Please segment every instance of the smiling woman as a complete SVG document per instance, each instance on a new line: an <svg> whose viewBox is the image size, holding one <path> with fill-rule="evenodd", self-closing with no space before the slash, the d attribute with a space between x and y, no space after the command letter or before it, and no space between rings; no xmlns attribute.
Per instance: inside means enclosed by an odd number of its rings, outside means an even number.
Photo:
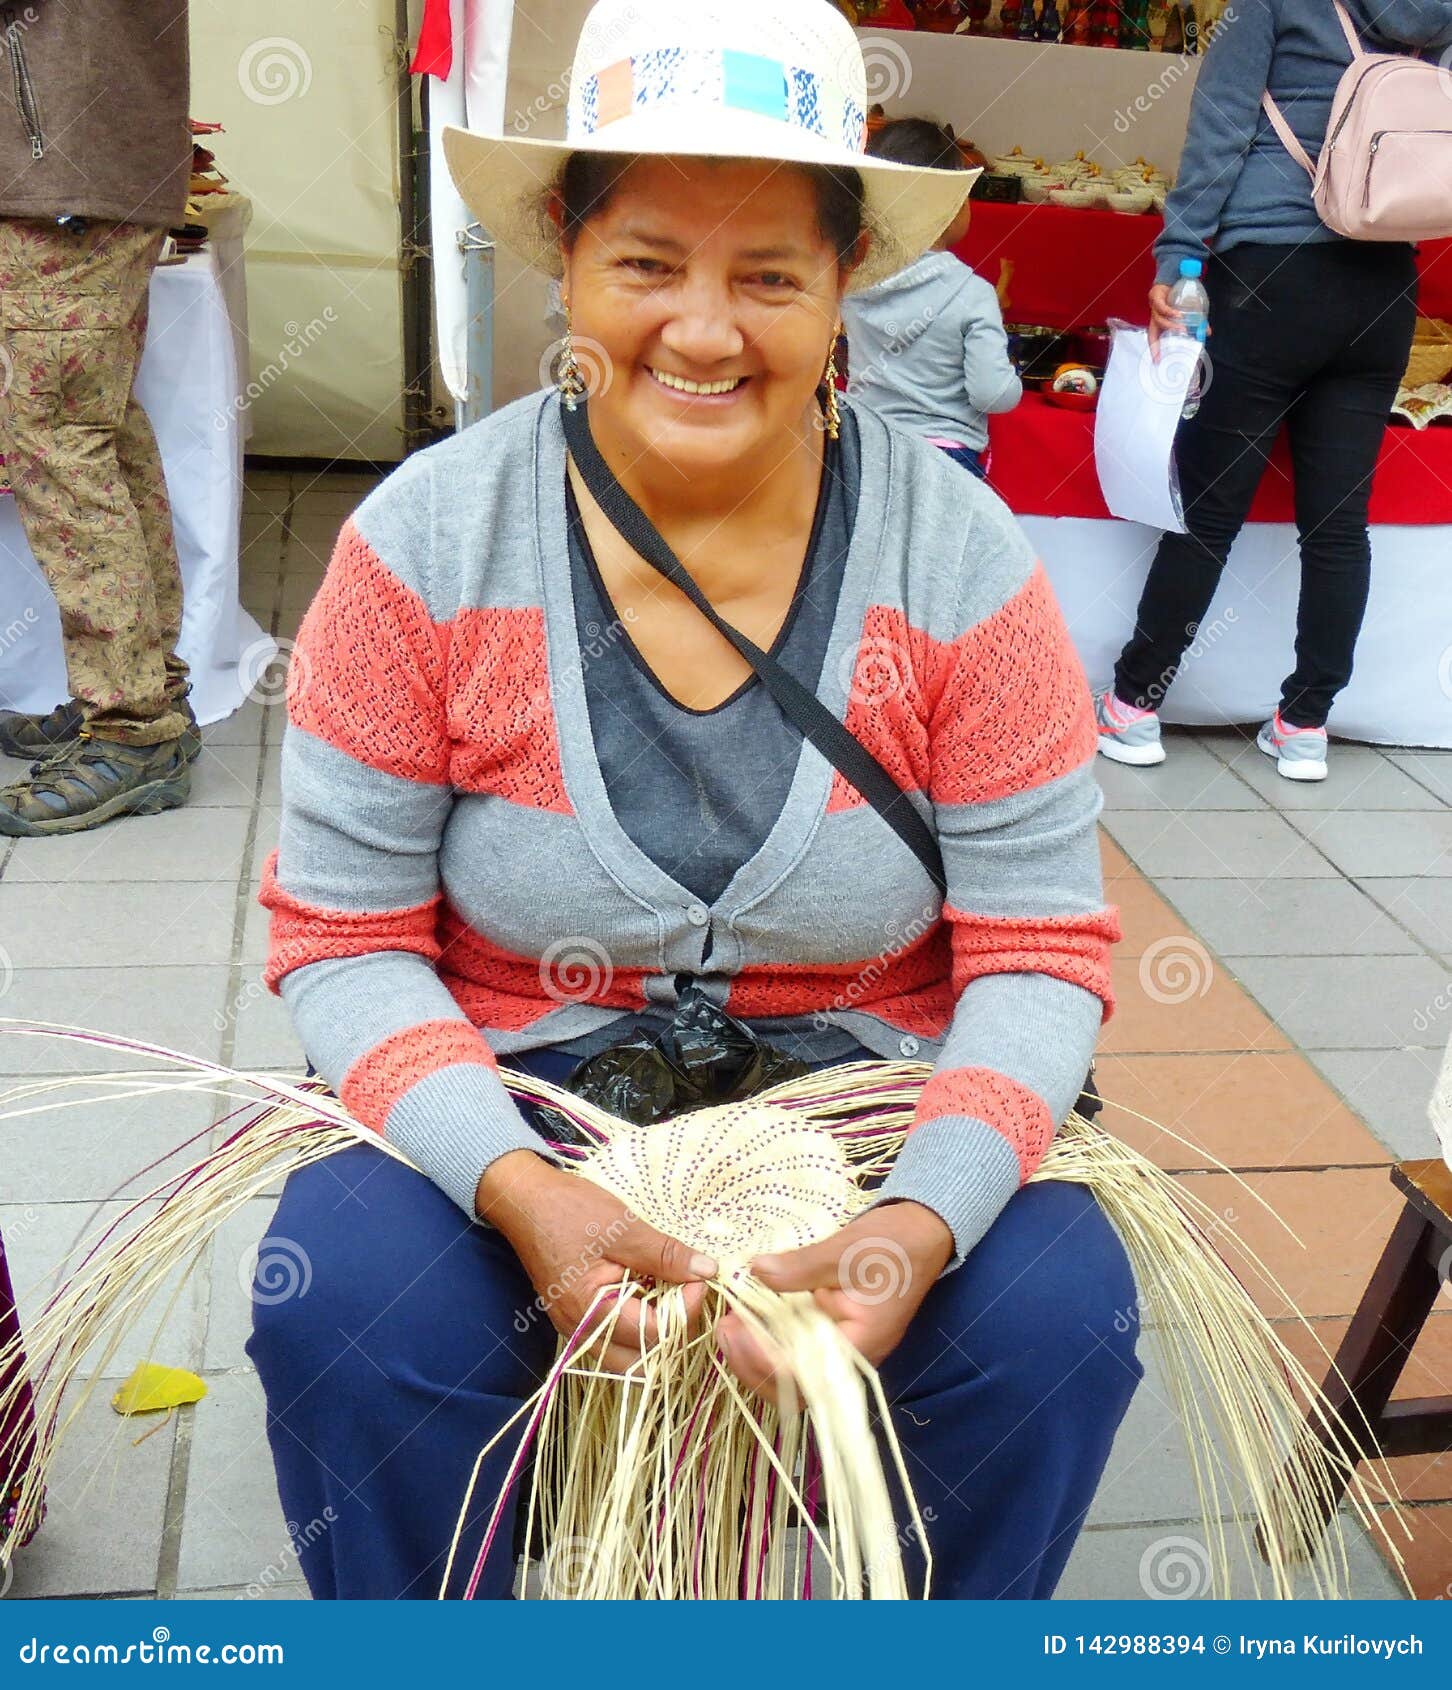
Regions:
<svg viewBox="0 0 1452 1690"><path fill-rule="evenodd" d="M474 1459L549 1369L554 1338L532 1306L575 1343L623 1276L682 1284L693 1321L719 1265L700 1240L666 1237L554 1160L499 1076L498 1062L553 1080L605 1052L744 1022L762 1061L712 1073L723 1097L744 1095L762 1074L899 1056L932 1062L910 1134L868 1211L816 1242L750 1264L761 1286L804 1293L880 1372L933 1552L935 1596L1049 1596L1063 1568L1140 1371L1125 1249L1085 1187L1030 1181L1077 1096L1110 997L1108 957L1118 925L1099 884L1091 703L1044 574L1004 506L930 447L837 397L831 362L843 296L923 253L959 211L974 173L902 166L864 155L865 74L854 34L834 7L759 0L600 0L581 34L564 143L447 132L449 168L485 228L561 279L571 325L560 389L522 401L401 466L351 518L298 639L284 749L282 842L263 879L272 925L268 971L317 1067L351 1110L423 1174L366 1145L289 1178L275 1224L315 1265L309 1298L257 1305L253 1342L288 1516L337 1518L324 1543L301 1550L314 1595L395 1597L439 1590L455 1506ZM713 1332L723 1362L747 1388L774 1391L773 1360L734 1313ZM654 1316L632 1297L607 1327L600 1367L625 1369L655 1337ZM480 1594L510 1591L509 1516L482 1562ZM457 1564L482 1555L484 1520L466 1522ZM340 1179L376 1212L338 1206ZM505 1472L485 1468L476 1494L492 1496Z"/></svg>

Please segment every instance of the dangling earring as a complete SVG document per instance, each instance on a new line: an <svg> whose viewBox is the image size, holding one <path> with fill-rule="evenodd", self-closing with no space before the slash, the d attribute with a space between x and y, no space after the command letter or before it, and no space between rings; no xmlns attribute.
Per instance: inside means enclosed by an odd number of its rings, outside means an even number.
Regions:
<svg viewBox="0 0 1452 1690"><path fill-rule="evenodd" d="M844 331L840 321L836 326L830 345L824 376L825 390L824 415L826 431L832 442L840 439L840 414L837 383L838 373L836 357L838 341Z"/></svg>
<svg viewBox="0 0 1452 1690"><path fill-rule="evenodd" d="M583 373L575 357L569 305L567 300L561 300L566 316L566 329L557 365L557 385L566 408L572 412L577 408L578 403L588 397L588 387Z"/></svg>

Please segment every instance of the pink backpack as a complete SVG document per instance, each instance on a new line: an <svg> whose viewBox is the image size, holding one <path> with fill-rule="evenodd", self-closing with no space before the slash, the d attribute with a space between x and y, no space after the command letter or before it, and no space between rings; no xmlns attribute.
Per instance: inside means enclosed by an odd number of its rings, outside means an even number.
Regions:
<svg viewBox="0 0 1452 1690"><path fill-rule="evenodd" d="M1334 232L1357 240L1414 241L1452 236L1452 68L1401 54L1367 52L1340 0L1333 1L1354 58L1338 84L1319 161L1314 165L1267 91L1262 97L1262 106L1285 147L1311 176L1314 205L1322 221Z"/></svg>

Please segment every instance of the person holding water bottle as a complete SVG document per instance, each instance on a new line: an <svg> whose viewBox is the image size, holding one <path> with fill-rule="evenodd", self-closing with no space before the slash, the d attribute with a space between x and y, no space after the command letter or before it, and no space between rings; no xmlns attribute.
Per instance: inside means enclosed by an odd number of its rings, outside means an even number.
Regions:
<svg viewBox="0 0 1452 1690"><path fill-rule="evenodd" d="M1111 685L1096 698L1100 753L1116 761L1145 767L1165 760L1157 711L1208 609L1282 423L1289 427L1301 569L1294 668L1282 685L1279 706L1256 739L1287 779L1320 780L1328 774L1326 721L1335 697L1349 679L1371 578L1367 510L1375 461L1411 344L1416 310L1415 249L1406 241L1346 239L1325 225L1316 211L1310 178L1279 137L1260 100L1268 91L1312 160L1324 142L1333 95L1353 56L1332 0L1237 0L1220 25L1199 71L1180 171L1155 248L1158 278L1150 293L1150 354L1161 357L1163 336L1198 332L1197 316L1208 309L1208 359L1200 372L1203 391L1177 433L1176 452L1187 533L1162 536ZM1452 0L1343 0L1349 24L1370 51L1410 53L1434 61L1452 45Z"/></svg>

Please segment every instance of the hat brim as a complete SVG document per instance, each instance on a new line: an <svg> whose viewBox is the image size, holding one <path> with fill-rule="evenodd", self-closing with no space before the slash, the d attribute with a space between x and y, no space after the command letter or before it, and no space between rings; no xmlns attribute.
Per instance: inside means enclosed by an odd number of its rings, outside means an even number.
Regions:
<svg viewBox="0 0 1452 1690"><path fill-rule="evenodd" d="M851 168L859 172L863 184L865 217L871 238L867 254L848 284L852 292L870 286L907 266L933 245L960 210L981 170L938 170L899 164L839 148L808 131L795 129L777 120L742 112L706 113L686 140L679 136L679 112L648 112L621 118L582 143L484 135L452 125L443 127L444 156L460 195L489 236L509 247L527 262L557 276L560 272L557 240L541 209L541 196L557 182L568 158L575 152L734 158Z"/></svg>

